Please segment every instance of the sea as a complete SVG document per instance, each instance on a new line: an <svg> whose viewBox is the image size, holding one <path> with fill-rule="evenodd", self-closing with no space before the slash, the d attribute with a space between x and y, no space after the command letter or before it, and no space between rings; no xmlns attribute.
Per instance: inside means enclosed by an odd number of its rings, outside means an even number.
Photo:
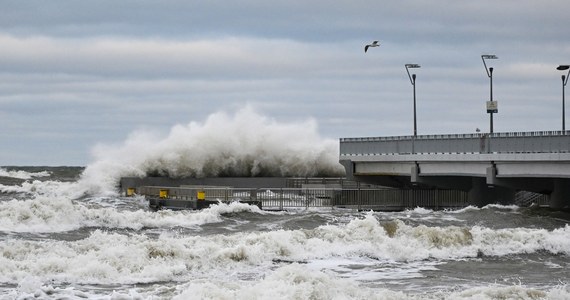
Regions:
<svg viewBox="0 0 570 300"><path fill-rule="evenodd" d="M119 192L119 178L128 176L211 177L221 176L250 177L278 176L285 177L342 176L345 170L339 163L339 140L321 137L315 119L279 121L258 112L255 107L247 105L234 112L218 111L203 120L174 125L168 133L144 128L130 133L123 142L93 145L90 161L83 167L0 167L0 299L384 299L570 299L570 215L536 206L526 207L492 205L451 210L431 210L420 207L398 212L362 211L334 208L309 208L269 211L238 202L217 204L199 211L151 210L144 196L126 197Z"/></svg>
<svg viewBox="0 0 570 300"><path fill-rule="evenodd" d="M85 167L0 167L0 299L402 299L570 299L570 218L568 214L537 207L498 206L471 207L455 210L431 210L419 207L399 212L361 211L334 208L267 211L241 203L218 204L200 211L150 210L144 196L125 197L112 188L113 177L106 184L106 190L89 188L86 182L100 177L87 176Z"/></svg>

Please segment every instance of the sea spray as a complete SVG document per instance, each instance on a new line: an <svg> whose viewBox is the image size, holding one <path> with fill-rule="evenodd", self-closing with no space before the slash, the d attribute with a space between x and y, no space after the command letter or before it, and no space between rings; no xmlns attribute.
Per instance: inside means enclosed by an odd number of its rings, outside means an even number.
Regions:
<svg viewBox="0 0 570 300"><path fill-rule="evenodd" d="M225 112L218 112L211 115L202 123L192 122L186 125L175 125L166 137L146 131L133 132L122 145L99 145L94 150L95 161L88 166L82 175L80 183L89 193L112 193L116 188L120 177L129 176L143 177L149 175L176 177L207 177L230 176L242 177L261 176L342 176L344 170L338 162L338 141L320 137L314 120L291 123L280 123L256 112L253 107L248 105L231 115Z"/></svg>

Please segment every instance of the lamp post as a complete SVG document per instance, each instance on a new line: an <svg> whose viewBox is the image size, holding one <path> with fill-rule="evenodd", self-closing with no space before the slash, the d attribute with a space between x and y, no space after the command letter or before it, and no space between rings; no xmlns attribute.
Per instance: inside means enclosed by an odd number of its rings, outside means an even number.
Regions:
<svg viewBox="0 0 570 300"><path fill-rule="evenodd" d="M564 75L561 76L562 80L562 130L564 135L565 133L565 87L568 81L568 77L570 77L570 65L559 65L556 69L561 71L568 70L568 74L566 76Z"/></svg>
<svg viewBox="0 0 570 300"><path fill-rule="evenodd" d="M417 135L417 127L416 106L416 89L415 85L416 79L416 74L412 74L410 75L409 69L412 68L420 68L421 66L417 64L405 64L406 70L413 88L413 112L414 132L414 137L418 136Z"/></svg>
<svg viewBox="0 0 570 300"><path fill-rule="evenodd" d="M490 133L493 133L493 113L497 113L498 112L497 107L497 103L493 103L493 79L492 77L493 73L493 69L492 67L488 68L487 67L485 59L497 59L499 58L495 55L491 55L487 54L485 55L481 55L482 60L484 64L487 74L490 79L490 100L487 104L487 111L490 115Z"/></svg>

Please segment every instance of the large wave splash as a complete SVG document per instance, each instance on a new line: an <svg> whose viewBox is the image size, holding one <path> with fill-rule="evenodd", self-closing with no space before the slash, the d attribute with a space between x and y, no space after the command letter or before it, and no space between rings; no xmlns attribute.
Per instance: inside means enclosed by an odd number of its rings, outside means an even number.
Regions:
<svg viewBox="0 0 570 300"><path fill-rule="evenodd" d="M147 131L138 131L131 134L123 144L118 146L100 145L94 149L95 162L89 165L82 175L81 182L89 193L107 193L115 189L120 177L158 175L178 178L183 177L214 177L227 176L246 177L269 176L343 176L344 170L338 162L338 141L319 137L316 120L310 119L303 122L281 123L259 114L250 104L231 115L225 112L218 112L210 115L203 123L196 122L174 126L166 137Z"/></svg>

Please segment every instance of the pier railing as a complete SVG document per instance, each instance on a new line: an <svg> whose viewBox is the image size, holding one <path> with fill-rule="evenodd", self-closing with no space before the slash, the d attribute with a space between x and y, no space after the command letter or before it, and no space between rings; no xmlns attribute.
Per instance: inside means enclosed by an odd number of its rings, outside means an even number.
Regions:
<svg viewBox="0 0 570 300"><path fill-rule="evenodd" d="M340 156L369 155L400 154L441 153L559 153L570 152L570 131L540 131L538 132L519 132L462 134L431 135L409 136L375 137L351 138L340 138Z"/></svg>
<svg viewBox="0 0 570 300"><path fill-rule="evenodd" d="M203 200L218 201L224 203L235 201L260 201L263 209L272 210L281 210L295 208L345 208L363 210L403 210L409 208L421 207L437 209L450 208L459 208L468 206L466 192L451 190L419 190L381 189L349 189L323 188L319 189L313 188L277 188L259 189L237 188L208 188L162 187L144 186L139 188L137 194L158 198L187 201L199 201L199 194L202 193Z"/></svg>

